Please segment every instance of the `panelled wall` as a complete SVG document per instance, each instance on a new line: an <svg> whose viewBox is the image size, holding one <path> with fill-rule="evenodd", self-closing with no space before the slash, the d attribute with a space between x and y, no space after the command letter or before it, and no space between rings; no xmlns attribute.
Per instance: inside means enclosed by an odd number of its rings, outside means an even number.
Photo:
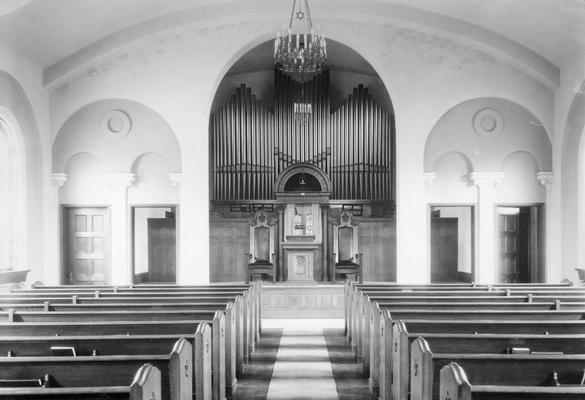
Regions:
<svg viewBox="0 0 585 400"><path fill-rule="evenodd" d="M394 123L392 111L382 107L363 85L347 89L348 96L337 109L332 110L329 96L330 74L328 70L305 80L274 70L274 102L271 108L258 100L251 89L244 84L237 88L224 106L219 108L210 118L210 194L211 198L210 237L210 281L236 281L245 279L250 245L249 225L258 209L266 211L274 227L275 250L286 240L279 236L279 211L288 204L284 192L290 189L276 187L277 182L293 168L303 166L319 172L327 182L328 192L324 187L307 189L317 197L326 222L323 240L317 238L313 274L316 280L329 280L334 259L332 231L341 210L350 210L359 224L358 239L365 280L395 280L396 276L394 198ZM294 110L305 109L309 103L311 110L309 119L300 120ZM274 257L279 269L284 268L283 251L276 251ZM307 171L306 182L313 182L312 177Z"/></svg>

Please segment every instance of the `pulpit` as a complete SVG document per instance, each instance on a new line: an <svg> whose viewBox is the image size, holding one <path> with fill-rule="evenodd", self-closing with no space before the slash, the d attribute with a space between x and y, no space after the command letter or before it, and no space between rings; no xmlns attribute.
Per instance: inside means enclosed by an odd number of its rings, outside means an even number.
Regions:
<svg viewBox="0 0 585 400"><path fill-rule="evenodd" d="M318 204L313 204L293 203L286 206L284 213L284 240L282 244L284 252L285 274L285 279L289 281L315 281L315 275L321 276L320 272L315 270L316 265L320 267L322 238L321 219L320 208Z"/></svg>

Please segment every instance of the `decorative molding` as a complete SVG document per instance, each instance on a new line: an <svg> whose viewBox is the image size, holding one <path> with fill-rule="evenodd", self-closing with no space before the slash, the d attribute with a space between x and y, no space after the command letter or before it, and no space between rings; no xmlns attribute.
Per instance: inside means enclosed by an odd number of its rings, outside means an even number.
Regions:
<svg viewBox="0 0 585 400"><path fill-rule="evenodd" d="M103 173L102 176L102 180L108 185L112 188L117 187L129 187L135 182L136 176L134 173Z"/></svg>
<svg viewBox="0 0 585 400"><path fill-rule="evenodd" d="M103 114L100 121L100 126L103 133L109 135L121 137L126 136L130 131L132 127L132 122L128 114L121 110L110 110Z"/></svg>
<svg viewBox="0 0 585 400"><path fill-rule="evenodd" d="M437 174L436 172L425 172L424 175L424 180L425 184L430 186L434 184L435 180L436 180Z"/></svg>
<svg viewBox="0 0 585 400"><path fill-rule="evenodd" d="M555 173L553 172L539 172L536 174L537 178L541 185L545 186L546 190L550 190L555 180Z"/></svg>
<svg viewBox="0 0 585 400"><path fill-rule="evenodd" d="M172 186L175 187L181 188L183 184L183 173L169 173L168 176Z"/></svg>
<svg viewBox="0 0 585 400"><path fill-rule="evenodd" d="M52 173L51 178L51 182L53 187L57 190L58 190L67 182L68 178L68 174L64 173Z"/></svg>
<svg viewBox="0 0 585 400"><path fill-rule="evenodd" d="M473 184L477 186L492 185L496 185L502 182L505 178L505 172L474 172L469 174L469 177Z"/></svg>
<svg viewBox="0 0 585 400"><path fill-rule="evenodd" d="M476 133L481 136L490 138L495 137L501 134L503 130L504 126L504 119L501 113L494 109L490 108L486 108L477 112L474 116L472 122L473 128Z"/></svg>

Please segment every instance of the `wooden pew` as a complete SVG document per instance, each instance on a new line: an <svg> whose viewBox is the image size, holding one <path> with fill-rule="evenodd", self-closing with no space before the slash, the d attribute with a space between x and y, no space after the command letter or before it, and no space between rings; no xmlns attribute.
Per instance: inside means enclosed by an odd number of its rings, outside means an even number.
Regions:
<svg viewBox="0 0 585 400"><path fill-rule="evenodd" d="M585 354L585 335L546 335L524 334L448 334L426 333L408 333L403 322L394 325L395 342L400 344L396 347L413 350L411 344L419 337L424 337L433 351L439 353L465 353L502 354L511 352L513 348L520 349L528 349L532 352L561 352L565 354ZM404 388L410 386L408 380L412 373L412 357L393 357L394 380L395 390L399 393L404 393ZM409 371L409 375L401 374L401 371Z"/></svg>
<svg viewBox="0 0 585 400"><path fill-rule="evenodd" d="M9 380L19 379L23 377L51 375L52 381L50 386L77 387L90 387L98 384L108 386L124 386L131 382L137 369L145 363L151 364L160 370L161 378L161 398L169 400L192 400L192 381L193 377L192 352L192 347L185 339L179 339L169 354L163 355L138 355L58 357L0 357L0 379Z"/></svg>
<svg viewBox="0 0 585 400"><path fill-rule="evenodd" d="M494 384L488 385L473 385L470 383L466 373L457 363L453 362L443 367L440 373L440 399L443 400L557 400L575 400L585 398L585 387L581 385L571 386L525 386Z"/></svg>
<svg viewBox="0 0 585 400"><path fill-rule="evenodd" d="M178 335L174 334L160 335L110 335L88 336L52 336L0 337L0 354L10 357L25 357L54 356L56 351L61 354L72 354L74 350L76 356L109 355L137 355L166 354L170 352L174 344L182 337L192 345L194 350L193 361L193 387L192 391L196 399L211 399L212 394L211 327L207 324L200 324L194 335Z"/></svg>
<svg viewBox="0 0 585 400"><path fill-rule="evenodd" d="M204 320L213 321L219 311L213 310L180 310L158 311L127 311L123 310L86 312L81 311L59 312L45 312L15 311L8 311L8 321L17 323L24 322L50 322L54 321L65 322L85 322L136 321ZM236 337L233 333L235 329L235 320L231 319L231 302L224 315L224 327L216 328L215 332L219 329L226 329L223 335L213 334L214 350L214 360L218 357L222 357L225 361L221 364L217 364L216 368L225 368L226 391L230 394L235 387L236 375ZM0 311L0 322L6 313Z"/></svg>
<svg viewBox="0 0 585 400"><path fill-rule="evenodd" d="M85 322L44 322L0 323L0 336L22 336L26 337L33 336L93 336L98 332L102 335L156 335L167 334L192 335L201 324L208 324L208 320L197 321L193 320L183 321L107 321ZM220 338L219 342L212 340L212 359L213 369L212 383L214 394L213 399L224 399L226 391L225 349L223 345L225 338L225 326L224 315L218 311L212 323L212 338ZM202 357L203 349L195 349L195 354L192 358Z"/></svg>
<svg viewBox="0 0 585 400"><path fill-rule="evenodd" d="M244 298L235 300L234 305L230 302L223 308L219 302L214 310L208 310L196 308L195 310L185 310L178 308L167 311L154 310L150 312L149 307L158 304L162 304L164 308L166 303L150 303L146 301L142 303L125 303L121 305L114 303L88 305L84 307L95 308L101 307L104 309L89 313L83 311L65 312L54 312L34 313L15 311L13 321L20 321L28 320L33 321L50 321L54 319L64 320L114 320L130 320L138 318L152 320L161 319L209 319L213 318L215 309L225 308L226 330L225 334L227 343L225 349L227 372L226 370L227 388L230 392L237 382L236 377L242 374L243 368L243 362L247 360L250 350L248 344L249 338L253 336L251 332L243 332L247 325L251 330L251 324L247 324L243 319L247 313L243 306ZM43 309L50 310L61 306L47 301L43 304ZM134 304L133 309L142 309L135 311L126 311L125 306ZM79 305L67 304L65 308L70 309ZM174 307L182 307L182 303L171 303ZM162 301L161 297L155 300ZM234 309L235 303L239 306Z"/></svg>
<svg viewBox="0 0 585 400"><path fill-rule="evenodd" d="M451 362L457 362L466 372L471 381L479 385L488 385L492 384L516 386L534 386L555 385L553 373L558 372L558 381L578 384L583 376L585 359L585 355L548 355L500 354L478 354L436 353L432 352L424 338L419 338L413 343L412 352L412 361L411 400L430 400L439 398L440 370Z"/></svg>
<svg viewBox="0 0 585 400"><path fill-rule="evenodd" d="M410 349L407 342L403 341L399 342L399 338L404 337L398 332L402 330L420 333L423 336L429 333L445 334L450 333L485 334L489 333L496 334L539 334L543 335L558 334L566 334L570 335L585 334L585 321L557 321L487 320L416 320L396 321L392 328L392 321L385 319L381 327L381 332L383 339L380 343L380 363L379 378L381 398L389 398L391 392L395 398L403 398L408 391L408 384L410 377L409 368L400 367L409 364ZM389 334L393 329L395 334ZM394 385L389 383L394 381Z"/></svg>
<svg viewBox="0 0 585 400"><path fill-rule="evenodd" d="M364 307L364 315L357 330L358 335L354 338L354 346L359 361L363 361L363 372L370 375L370 385L375 392L377 385L377 378L379 374L379 344L381 340L380 326L383 313L392 320L407 319L420 319L424 320L435 319L474 320L536 320L540 319L549 320L585 320L585 309L579 310L532 310L518 309L514 303L510 303L507 309L503 308L498 310L470 308L463 304L459 304L461 309L453 310L400 309L400 305L392 307L392 311L382 308L377 302L372 305L365 302Z"/></svg>
<svg viewBox="0 0 585 400"><path fill-rule="evenodd" d="M111 386L101 386L100 377L96 378L93 386L81 387L4 387L0 388L0 399L22 400L26 399L61 400L102 400L106 399L127 400L157 400L161 399L161 374L159 369L150 364L144 364L136 373L133 379L129 385ZM44 380L44 376L38 380L40 381Z"/></svg>

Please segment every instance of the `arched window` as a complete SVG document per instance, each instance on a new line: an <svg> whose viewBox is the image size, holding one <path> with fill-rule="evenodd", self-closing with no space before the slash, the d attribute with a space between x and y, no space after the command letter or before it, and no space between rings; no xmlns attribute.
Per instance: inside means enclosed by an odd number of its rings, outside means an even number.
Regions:
<svg viewBox="0 0 585 400"><path fill-rule="evenodd" d="M24 171L22 163L22 153L19 145L17 133L12 129L12 125L0 116L0 270L22 269L23 265L23 236L26 228L26 222L21 211L24 207L23 188L23 180Z"/></svg>

